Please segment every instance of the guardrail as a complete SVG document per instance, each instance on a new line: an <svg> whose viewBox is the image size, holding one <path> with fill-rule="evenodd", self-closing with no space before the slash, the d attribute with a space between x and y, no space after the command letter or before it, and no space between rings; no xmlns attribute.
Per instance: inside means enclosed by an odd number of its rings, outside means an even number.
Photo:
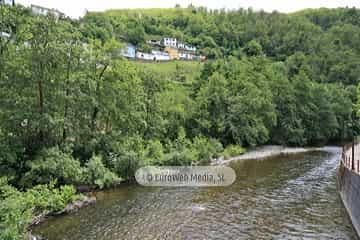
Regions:
<svg viewBox="0 0 360 240"><path fill-rule="evenodd" d="M350 170L355 172L358 174L360 174L360 144L358 143L354 143L354 148L352 143L351 143L343 146L342 154L342 158L341 161L344 166Z"/></svg>

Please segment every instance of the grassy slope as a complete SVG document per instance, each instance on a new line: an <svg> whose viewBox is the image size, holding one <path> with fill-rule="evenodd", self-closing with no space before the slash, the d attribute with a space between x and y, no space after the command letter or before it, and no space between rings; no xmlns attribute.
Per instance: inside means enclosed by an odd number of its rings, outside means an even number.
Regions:
<svg viewBox="0 0 360 240"><path fill-rule="evenodd" d="M162 76L168 76L185 75L186 79L186 82L190 81L196 77L200 75L201 70L203 66L203 62L191 61L173 61L169 62L161 62L157 63L151 62L135 62L136 65L141 68L145 68L155 72L161 75Z"/></svg>

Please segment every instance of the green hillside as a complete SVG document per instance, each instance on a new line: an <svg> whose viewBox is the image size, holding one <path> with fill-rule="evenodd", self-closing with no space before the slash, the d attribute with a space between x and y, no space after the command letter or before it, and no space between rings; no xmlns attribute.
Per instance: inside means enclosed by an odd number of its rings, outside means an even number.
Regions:
<svg viewBox="0 0 360 240"><path fill-rule="evenodd" d="M200 76L201 71L203 67L204 63L200 62L192 61L170 61L168 62L155 62L157 63L149 62L134 62L138 67L142 69L144 68L155 72L161 76L165 78L174 79L178 79L179 81L190 82Z"/></svg>

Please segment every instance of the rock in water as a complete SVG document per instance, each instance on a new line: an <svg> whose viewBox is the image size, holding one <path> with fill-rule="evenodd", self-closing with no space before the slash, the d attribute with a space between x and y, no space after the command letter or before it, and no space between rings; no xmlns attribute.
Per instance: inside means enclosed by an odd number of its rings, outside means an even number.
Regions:
<svg viewBox="0 0 360 240"><path fill-rule="evenodd" d="M87 196L80 200L75 202L71 204L68 204L63 211L60 212L63 213L69 213L78 211L80 209L85 206L92 204L96 202L96 198L94 197L87 197Z"/></svg>

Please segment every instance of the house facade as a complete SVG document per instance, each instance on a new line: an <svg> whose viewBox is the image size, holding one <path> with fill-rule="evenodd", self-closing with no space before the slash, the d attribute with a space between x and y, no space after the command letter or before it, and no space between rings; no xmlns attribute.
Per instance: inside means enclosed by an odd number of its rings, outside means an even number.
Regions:
<svg viewBox="0 0 360 240"><path fill-rule="evenodd" d="M194 51L196 51L196 47L188 45L185 45L185 50L190 51L196 52Z"/></svg>
<svg viewBox="0 0 360 240"><path fill-rule="evenodd" d="M39 15L43 15L52 14L57 18L64 17L65 15L65 14L55 9L52 9L43 7L36 5L31 5L31 9L34 14Z"/></svg>
<svg viewBox="0 0 360 240"><path fill-rule="evenodd" d="M196 47L189 45L179 42L178 42L177 46L178 48L183 50L195 52L196 51Z"/></svg>
<svg viewBox="0 0 360 240"><path fill-rule="evenodd" d="M178 49L170 47L166 47L165 49L165 53L166 51L169 55L171 60L179 60L180 58L179 52Z"/></svg>
<svg viewBox="0 0 360 240"><path fill-rule="evenodd" d="M136 53L136 58L141 60L150 61L154 61L156 60L155 56L151 53L147 53L138 51Z"/></svg>
<svg viewBox="0 0 360 240"><path fill-rule="evenodd" d="M136 56L136 50L135 46L129 43L130 44L127 44L126 48L121 50L121 53L120 54L125 57L128 58L134 59Z"/></svg>
<svg viewBox="0 0 360 240"><path fill-rule="evenodd" d="M15 5L15 0L0 0L0 5L16 6Z"/></svg>
<svg viewBox="0 0 360 240"><path fill-rule="evenodd" d="M152 53L154 56L156 61L167 61L171 60L170 57L169 53L160 51L157 51L153 50Z"/></svg>
<svg viewBox="0 0 360 240"><path fill-rule="evenodd" d="M196 56L190 53L183 52L179 54L180 60L195 60L192 58L196 57Z"/></svg>
<svg viewBox="0 0 360 240"><path fill-rule="evenodd" d="M161 41L152 39L150 40L148 40L145 42L151 45L161 46Z"/></svg>
<svg viewBox="0 0 360 240"><path fill-rule="evenodd" d="M141 52L137 51L136 54L136 59L147 61L169 61L171 60L169 55L167 52L157 51L154 50L150 53Z"/></svg>
<svg viewBox="0 0 360 240"><path fill-rule="evenodd" d="M10 38L11 35L9 33L5 32L0 32L0 37L5 38Z"/></svg>
<svg viewBox="0 0 360 240"><path fill-rule="evenodd" d="M163 43L164 41L164 46L167 47L172 47L177 48L177 39L175 38L164 38Z"/></svg>
<svg viewBox="0 0 360 240"><path fill-rule="evenodd" d="M177 47L180 49L185 49L185 44L180 42L179 41Z"/></svg>

